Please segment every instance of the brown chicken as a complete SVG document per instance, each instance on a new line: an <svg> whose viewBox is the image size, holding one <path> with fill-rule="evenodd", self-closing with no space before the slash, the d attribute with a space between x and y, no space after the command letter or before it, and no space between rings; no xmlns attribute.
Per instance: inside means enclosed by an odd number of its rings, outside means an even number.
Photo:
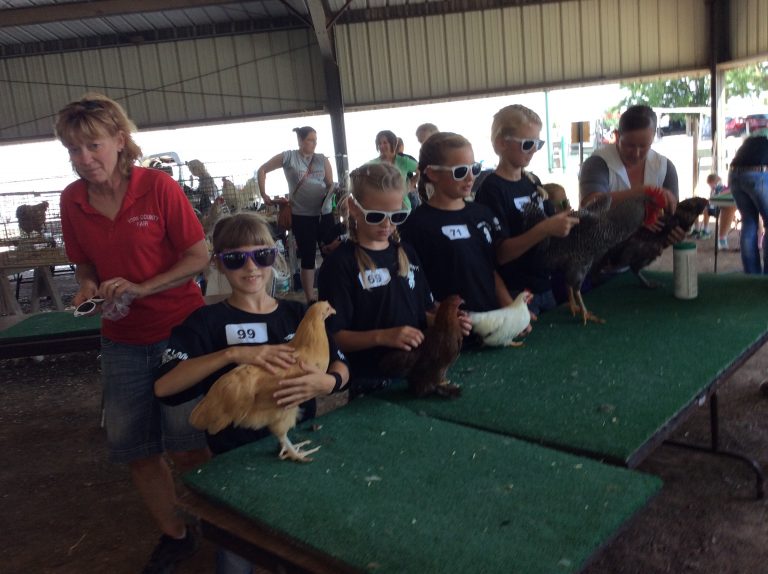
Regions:
<svg viewBox="0 0 768 574"><path fill-rule="evenodd" d="M426 329L424 340L421 345L410 351L396 350L387 353L379 363L380 371L386 376L407 378L410 391L418 397L423 397L432 394L448 397L455 397L461 395L461 388L446 379L447 370L459 356L463 338L459 321L459 307L463 302L458 295L452 295L442 301L436 314L434 324Z"/></svg>
<svg viewBox="0 0 768 574"><path fill-rule="evenodd" d="M46 212L49 206L47 200L34 205L21 205L17 208L16 212L19 228L29 236L34 232L42 233L46 220Z"/></svg>
<svg viewBox="0 0 768 574"><path fill-rule="evenodd" d="M298 327L295 336L288 344L296 350L296 362L292 367L279 369L276 375L256 365L240 365L218 379L190 415L190 423L196 428L215 434L232 424L238 427L257 429L267 427L278 439L281 445L280 458L303 462L312 461L307 456L317 451L319 447L306 451L300 449L311 441L292 444L287 435L288 431L295 426L299 412L299 407L286 408L277 405L273 395L279 388L278 381L300 376L304 373L298 363L302 362L314 366L324 372L329 366L329 344L324 323L326 318L335 312L328 302L320 301L310 307Z"/></svg>

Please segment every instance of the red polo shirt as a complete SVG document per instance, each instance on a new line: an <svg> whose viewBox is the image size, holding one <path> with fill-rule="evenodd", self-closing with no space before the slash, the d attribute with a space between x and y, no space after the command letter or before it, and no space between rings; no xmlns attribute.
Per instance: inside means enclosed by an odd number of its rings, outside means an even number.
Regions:
<svg viewBox="0 0 768 574"><path fill-rule="evenodd" d="M76 264L89 263L94 265L100 282L119 276L136 283L141 283L171 268L180 258L183 252L204 238L203 230L188 200L177 183L165 173L158 170L133 167L123 205L113 221L95 210L88 202L87 183L81 179L69 185L61 194L61 219L66 251L70 261ZM190 313L204 304L201 292L192 279L182 285L132 302L130 314L118 321L102 319L102 335L120 343L145 345L168 339L172 328L182 322Z"/></svg>

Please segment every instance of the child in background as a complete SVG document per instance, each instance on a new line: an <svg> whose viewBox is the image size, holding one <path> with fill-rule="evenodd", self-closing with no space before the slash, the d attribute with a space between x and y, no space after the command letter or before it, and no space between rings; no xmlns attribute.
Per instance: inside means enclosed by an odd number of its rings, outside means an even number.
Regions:
<svg viewBox="0 0 768 574"><path fill-rule="evenodd" d="M559 213L564 211L571 212L571 206L564 187L555 183L547 183L542 185L542 188L548 193L548 201L552 207L553 213Z"/></svg>
<svg viewBox="0 0 768 574"><path fill-rule="evenodd" d="M435 297L439 302L453 294L461 295L467 310L480 312L492 310L511 304L513 300L495 269L495 247L501 239L499 221L487 206L465 201L470 195L474 179L481 171L481 163L475 163L471 143L460 135L448 132L441 132L433 135L422 144L419 162L419 187L421 195L430 199L414 211L402 228L402 238L416 249ZM466 328L472 327L467 316Z"/></svg>
<svg viewBox="0 0 768 574"><path fill-rule="evenodd" d="M269 293L273 275L273 265L285 266L278 254L268 226L260 216L247 212L221 219L213 230L213 247L216 266L226 277L232 287L232 293L225 301L200 308L173 330L164 356L159 379L155 383L155 394L165 402L175 404L206 394L217 379L240 364L254 364L273 372L279 368L288 367L295 362L293 350L286 344L293 336L305 312L304 304L298 302L274 299ZM331 356L327 373L317 372L308 366L304 376L280 382L282 389L273 395L277 404L288 407L302 404L304 420L315 415L315 397L338 391L348 382L349 373L343 358L329 337ZM268 429L255 430L230 426L215 435L208 435L209 446L215 454L222 453L269 435ZM253 567L247 560L224 549L218 549L216 574L230 574L251 572Z"/></svg>
<svg viewBox="0 0 768 574"><path fill-rule="evenodd" d="M720 213L718 225L718 250L729 250L727 236L736 213L735 203L733 206L721 207L719 209ZM690 235L695 238L703 240L708 239L713 235L708 230L710 218L713 215L717 216L718 208L709 204L703 215L703 221L700 222L697 220ZM724 193L728 193L728 188L723 185L720 177L715 172L708 175L706 182L710 189L710 199Z"/></svg>
<svg viewBox="0 0 768 574"><path fill-rule="evenodd" d="M565 237L579 221L566 210L545 219L530 229L524 229L524 208L532 202L544 211L544 202L540 180L533 174L525 171L536 151L543 147L544 141L539 139L542 126L541 118L534 112L523 105L509 105L495 114L492 125L492 142L499 159L496 170L485 178L476 195L476 201L491 208L501 224L502 235L508 239L501 242L497 251L499 273L513 297L525 289L529 290L535 295L528 308L535 314L556 307L556 302L552 291L550 277L539 260L536 246L548 236Z"/></svg>
<svg viewBox="0 0 768 574"><path fill-rule="evenodd" d="M390 381L378 374L378 362L387 349L397 348L409 351L419 346L425 337L422 331L427 325L427 313L435 305L423 271L413 247L400 243L397 227L407 219L409 211L403 207L404 197L403 179L399 171L390 163L364 165L350 173L351 195L347 201L349 236L323 263L318 278L319 297L330 302L337 314L327 319L338 346L347 356L351 370L350 395L355 396L389 386Z"/></svg>

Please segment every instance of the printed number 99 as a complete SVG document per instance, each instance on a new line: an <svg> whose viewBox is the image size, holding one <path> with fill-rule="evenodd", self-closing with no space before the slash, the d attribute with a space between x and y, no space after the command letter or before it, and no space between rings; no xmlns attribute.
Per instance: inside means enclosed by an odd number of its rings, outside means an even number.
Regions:
<svg viewBox="0 0 768 574"><path fill-rule="evenodd" d="M239 339L253 339L255 336L255 331L252 329L243 330L245 329L240 329L237 331L237 335Z"/></svg>

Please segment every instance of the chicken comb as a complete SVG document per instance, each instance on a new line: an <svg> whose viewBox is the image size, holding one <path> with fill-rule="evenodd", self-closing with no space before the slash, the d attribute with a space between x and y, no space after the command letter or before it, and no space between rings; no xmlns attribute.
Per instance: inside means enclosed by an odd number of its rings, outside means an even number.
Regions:
<svg viewBox="0 0 768 574"><path fill-rule="evenodd" d="M656 222L660 214L663 210L666 204L666 199L663 189L658 187L646 186L644 192L649 201L646 202L645 207L645 216L643 224L644 226L652 225Z"/></svg>

